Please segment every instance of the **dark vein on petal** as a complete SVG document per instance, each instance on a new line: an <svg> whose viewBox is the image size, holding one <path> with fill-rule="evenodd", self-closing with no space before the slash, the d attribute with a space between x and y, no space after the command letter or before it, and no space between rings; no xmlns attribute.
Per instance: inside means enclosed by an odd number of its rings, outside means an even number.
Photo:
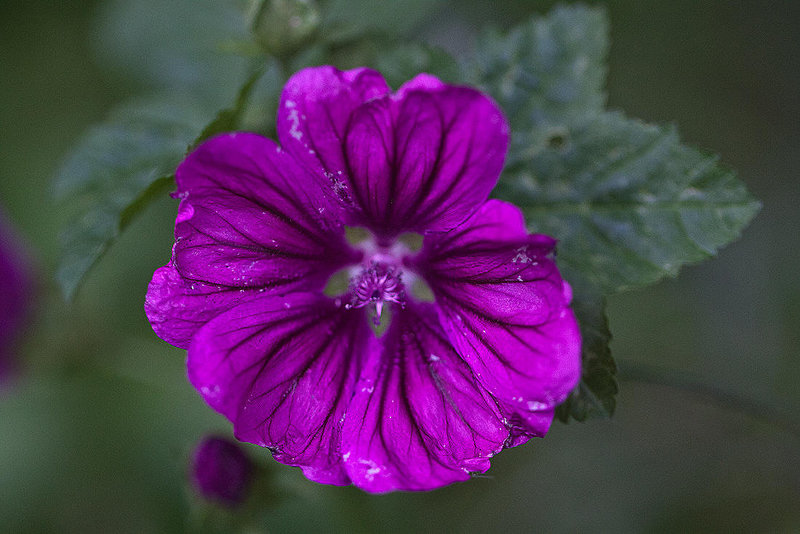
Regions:
<svg viewBox="0 0 800 534"><path fill-rule="evenodd" d="M296 220L284 214L282 210L270 203L266 203L255 194L251 192L248 197L242 192L237 191L227 186L223 185L209 175L205 174L206 178L217 186L221 190L235 197L240 198L257 206L285 224L296 229L296 231L300 233L323 246L327 243L322 237L312 230L302 225ZM213 205L214 198L212 196L211 200ZM306 210L303 210L304 215Z"/></svg>

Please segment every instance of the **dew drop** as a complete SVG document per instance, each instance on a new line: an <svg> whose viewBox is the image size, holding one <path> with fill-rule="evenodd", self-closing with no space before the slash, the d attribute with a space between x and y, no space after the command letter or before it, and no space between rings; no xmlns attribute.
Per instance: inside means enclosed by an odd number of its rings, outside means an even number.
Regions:
<svg viewBox="0 0 800 534"><path fill-rule="evenodd" d="M549 407L547 404L535 401L529 400L531 401L527 401L527 406L528 410L533 411L539 411L548 409Z"/></svg>

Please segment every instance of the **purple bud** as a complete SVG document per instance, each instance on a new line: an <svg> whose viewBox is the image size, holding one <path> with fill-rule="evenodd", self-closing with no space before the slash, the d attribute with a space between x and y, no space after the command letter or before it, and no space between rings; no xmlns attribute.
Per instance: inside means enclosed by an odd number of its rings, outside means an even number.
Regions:
<svg viewBox="0 0 800 534"><path fill-rule="evenodd" d="M202 440L195 450L193 457L192 474L193 482L197 490L205 499L232 507L240 504L246 499L252 473L253 466L241 447L237 443L225 438L214 436L208 436Z"/></svg>

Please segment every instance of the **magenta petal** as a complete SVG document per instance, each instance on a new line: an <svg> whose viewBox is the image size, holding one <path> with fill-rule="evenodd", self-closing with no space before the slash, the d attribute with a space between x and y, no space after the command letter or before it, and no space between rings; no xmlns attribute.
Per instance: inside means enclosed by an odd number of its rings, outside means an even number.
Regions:
<svg viewBox="0 0 800 534"><path fill-rule="evenodd" d="M169 343L180 348L188 349L193 335L204 325L219 314L243 302L262 294L256 289L242 289L216 285L182 278L173 265L169 264L156 270L149 285L145 301L145 311L153 329L157 335Z"/></svg>
<svg viewBox="0 0 800 534"><path fill-rule="evenodd" d="M321 169L334 183L345 172L344 149L343 141L347 124L354 109L366 101L389 93L389 88L381 75L373 70L365 68L343 71L330 66L323 66L303 69L290 77L283 90L277 116L277 132L282 146L311 169Z"/></svg>
<svg viewBox="0 0 800 534"><path fill-rule="evenodd" d="M484 202L497 180L502 168L508 142L508 125L499 108L488 97L473 89L445 85L428 74L411 81L394 95L373 100L356 109L350 121L345 139L350 196L360 214L361 222L383 237L390 238L404 231L441 231L453 228Z"/></svg>
<svg viewBox="0 0 800 534"><path fill-rule="evenodd" d="M499 201L490 201L460 227L447 234L430 235L426 238L422 253L411 261L433 289L445 330L480 382L500 403L505 413L523 426L529 435L542 435L547 429L553 408L565 399L580 377L580 340L577 323L569 305L571 294L569 286L562 280L553 260L554 241L547 236L532 235L519 238L521 216L512 205Z"/></svg>
<svg viewBox="0 0 800 534"><path fill-rule="evenodd" d="M509 433L493 402L487 400L469 368L460 358L439 326L435 311L429 305L410 305L396 313L386 337L383 357L370 359L358 384L345 421L342 440L342 450L347 472L354 484L367 491L382 492L397 490L427 490L469 478L469 472L485 472L489 466L489 458L502 448Z"/></svg>
<svg viewBox="0 0 800 534"><path fill-rule="evenodd" d="M552 423L555 412L555 408L536 410L530 410L525 407L521 407L516 403L507 403L502 401L498 401L498 405L507 418L507 423L511 431L510 436L506 444L510 448L523 444L533 437L544 437L547 433Z"/></svg>
<svg viewBox="0 0 800 534"><path fill-rule="evenodd" d="M173 251L173 265L186 281L204 282L237 289L255 288L278 293L300 290L321 289L330 274L348 262L357 261L359 256L347 246L336 205L330 202L311 174L303 169L272 141L254 134L234 133L215 137L205 142L187 157L177 170L178 195L182 200L175 228L176 241Z"/></svg>
<svg viewBox="0 0 800 534"><path fill-rule="evenodd" d="M189 379L209 404L232 421L237 438L272 449L275 459L283 463L302 466L308 477L321 482L339 484L348 483L340 464L339 440L343 418L364 358L376 350L369 344L375 342L362 310L346 310L330 298L307 293L296 293L283 296L268 296L240 305L212 320L196 334L188 352Z"/></svg>

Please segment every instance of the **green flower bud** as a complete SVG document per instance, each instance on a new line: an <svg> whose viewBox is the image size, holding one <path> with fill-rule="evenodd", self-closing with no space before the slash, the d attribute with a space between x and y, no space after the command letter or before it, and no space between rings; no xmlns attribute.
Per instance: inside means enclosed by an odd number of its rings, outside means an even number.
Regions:
<svg viewBox="0 0 800 534"><path fill-rule="evenodd" d="M319 26L320 16L315 0L252 0L249 13L250 27L257 41L268 53L280 57L288 56L295 52L310 39Z"/></svg>

